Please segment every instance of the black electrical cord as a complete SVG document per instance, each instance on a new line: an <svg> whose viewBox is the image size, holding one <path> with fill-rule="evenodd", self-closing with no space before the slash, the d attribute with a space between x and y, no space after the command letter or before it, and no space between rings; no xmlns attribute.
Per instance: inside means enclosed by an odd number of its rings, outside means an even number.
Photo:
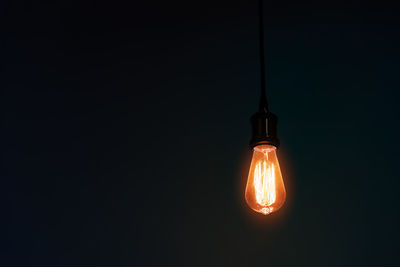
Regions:
<svg viewBox="0 0 400 267"><path fill-rule="evenodd" d="M259 145L272 145L278 148L279 144L279 140L277 136L277 116L269 111L266 93L265 65L264 54L264 36L263 13L263 0L259 0L259 38L260 48L261 90L260 100L259 107L259 111L252 116L250 120L252 125L252 136L250 142L250 147L253 148Z"/></svg>
<svg viewBox="0 0 400 267"><path fill-rule="evenodd" d="M265 70L264 39L264 35L263 14L263 0L259 0L259 7L258 5L259 13L259 32L260 54L260 65L261 87L261 91L259 107L259 111L262 112L269 112L268 105L268 103L266 93L266 85Z"/></svg>

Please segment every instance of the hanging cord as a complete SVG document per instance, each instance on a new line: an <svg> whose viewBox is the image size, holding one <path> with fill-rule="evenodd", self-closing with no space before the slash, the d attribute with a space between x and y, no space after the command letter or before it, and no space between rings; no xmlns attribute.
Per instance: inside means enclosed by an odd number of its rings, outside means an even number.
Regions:
<svg viewBox="0 0 400 267"><path fill-rule="evenodd" d="M266 86L265 69L264 48L264 35L263 14L263 0L258 0L259 4L258 8L259 10L259 35L260 51L260 55L261 85L261 93L259 107L259 111L262 112L269 112L267 99L266 92Z"/></svg>

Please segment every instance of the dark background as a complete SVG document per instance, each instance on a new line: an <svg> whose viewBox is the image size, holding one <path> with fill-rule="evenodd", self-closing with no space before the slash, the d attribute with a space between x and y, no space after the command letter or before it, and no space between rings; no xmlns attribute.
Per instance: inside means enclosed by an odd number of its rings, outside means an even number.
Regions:
<svg viewBox="0 0 400 267"><path fill-rule="evenodd" d="M65 1L56 3L4 1L1 5L1 14L2 159L0 193L2 197L0 266L323 266L399 266L399 141L399 76L400 44L398 10L394 5L320 1L269 1L265 3L267 82L271 110L279 116L279 132L282 145L278 153L288 193L286 205L277 213L264 217L248 209L244 200L244 187L251 155L248 145L250 134L249 118L257 109L259 90L259 69L256 1L129 1Z"/></svg>

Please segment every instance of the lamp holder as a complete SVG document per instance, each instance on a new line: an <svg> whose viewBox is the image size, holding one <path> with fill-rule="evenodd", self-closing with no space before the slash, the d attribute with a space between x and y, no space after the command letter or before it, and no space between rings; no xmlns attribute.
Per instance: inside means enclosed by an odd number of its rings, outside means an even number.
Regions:
<svg viewBox="0 0 400 267"><path fill-rule="evenodd" d="M259 145L272 145L278 148L280 143L277 134L277 125L278 117L274 114L268 111L263 110L256 113L250 118L250 120L252 127L252 137L250 141L250 147L253 148Z"/></svg>

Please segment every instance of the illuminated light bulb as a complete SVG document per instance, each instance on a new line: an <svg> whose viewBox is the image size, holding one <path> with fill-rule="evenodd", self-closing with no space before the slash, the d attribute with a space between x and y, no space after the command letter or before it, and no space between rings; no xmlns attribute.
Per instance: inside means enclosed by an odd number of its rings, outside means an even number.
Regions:
<svg viewBox="0 0 400 267"><path fill-rule="evenodd" d="M245 196L246 201L250 208L257 212L267 215L278 210L285 202L286 193L276 153L276 147L272 145L259 145L253 148L253 155L246 187Z"/></svg>
<svg viewBox="0 0 400 267"><path fill-rule="evenodd" d="M277 134L277 116L269 111L266 89L264 50L263 4L263 0L258 0L259 6L258 5L259 14L259 34L260 48L261 92L259 106L259 110L250 118L252 129L252 136L249 144L253 151L253 155L246 187L245 196L246 201L250 208L257 212L267 215L280 209L285 201L286 193L279 164L276 153L277 148L280 143Z"/></svg>

